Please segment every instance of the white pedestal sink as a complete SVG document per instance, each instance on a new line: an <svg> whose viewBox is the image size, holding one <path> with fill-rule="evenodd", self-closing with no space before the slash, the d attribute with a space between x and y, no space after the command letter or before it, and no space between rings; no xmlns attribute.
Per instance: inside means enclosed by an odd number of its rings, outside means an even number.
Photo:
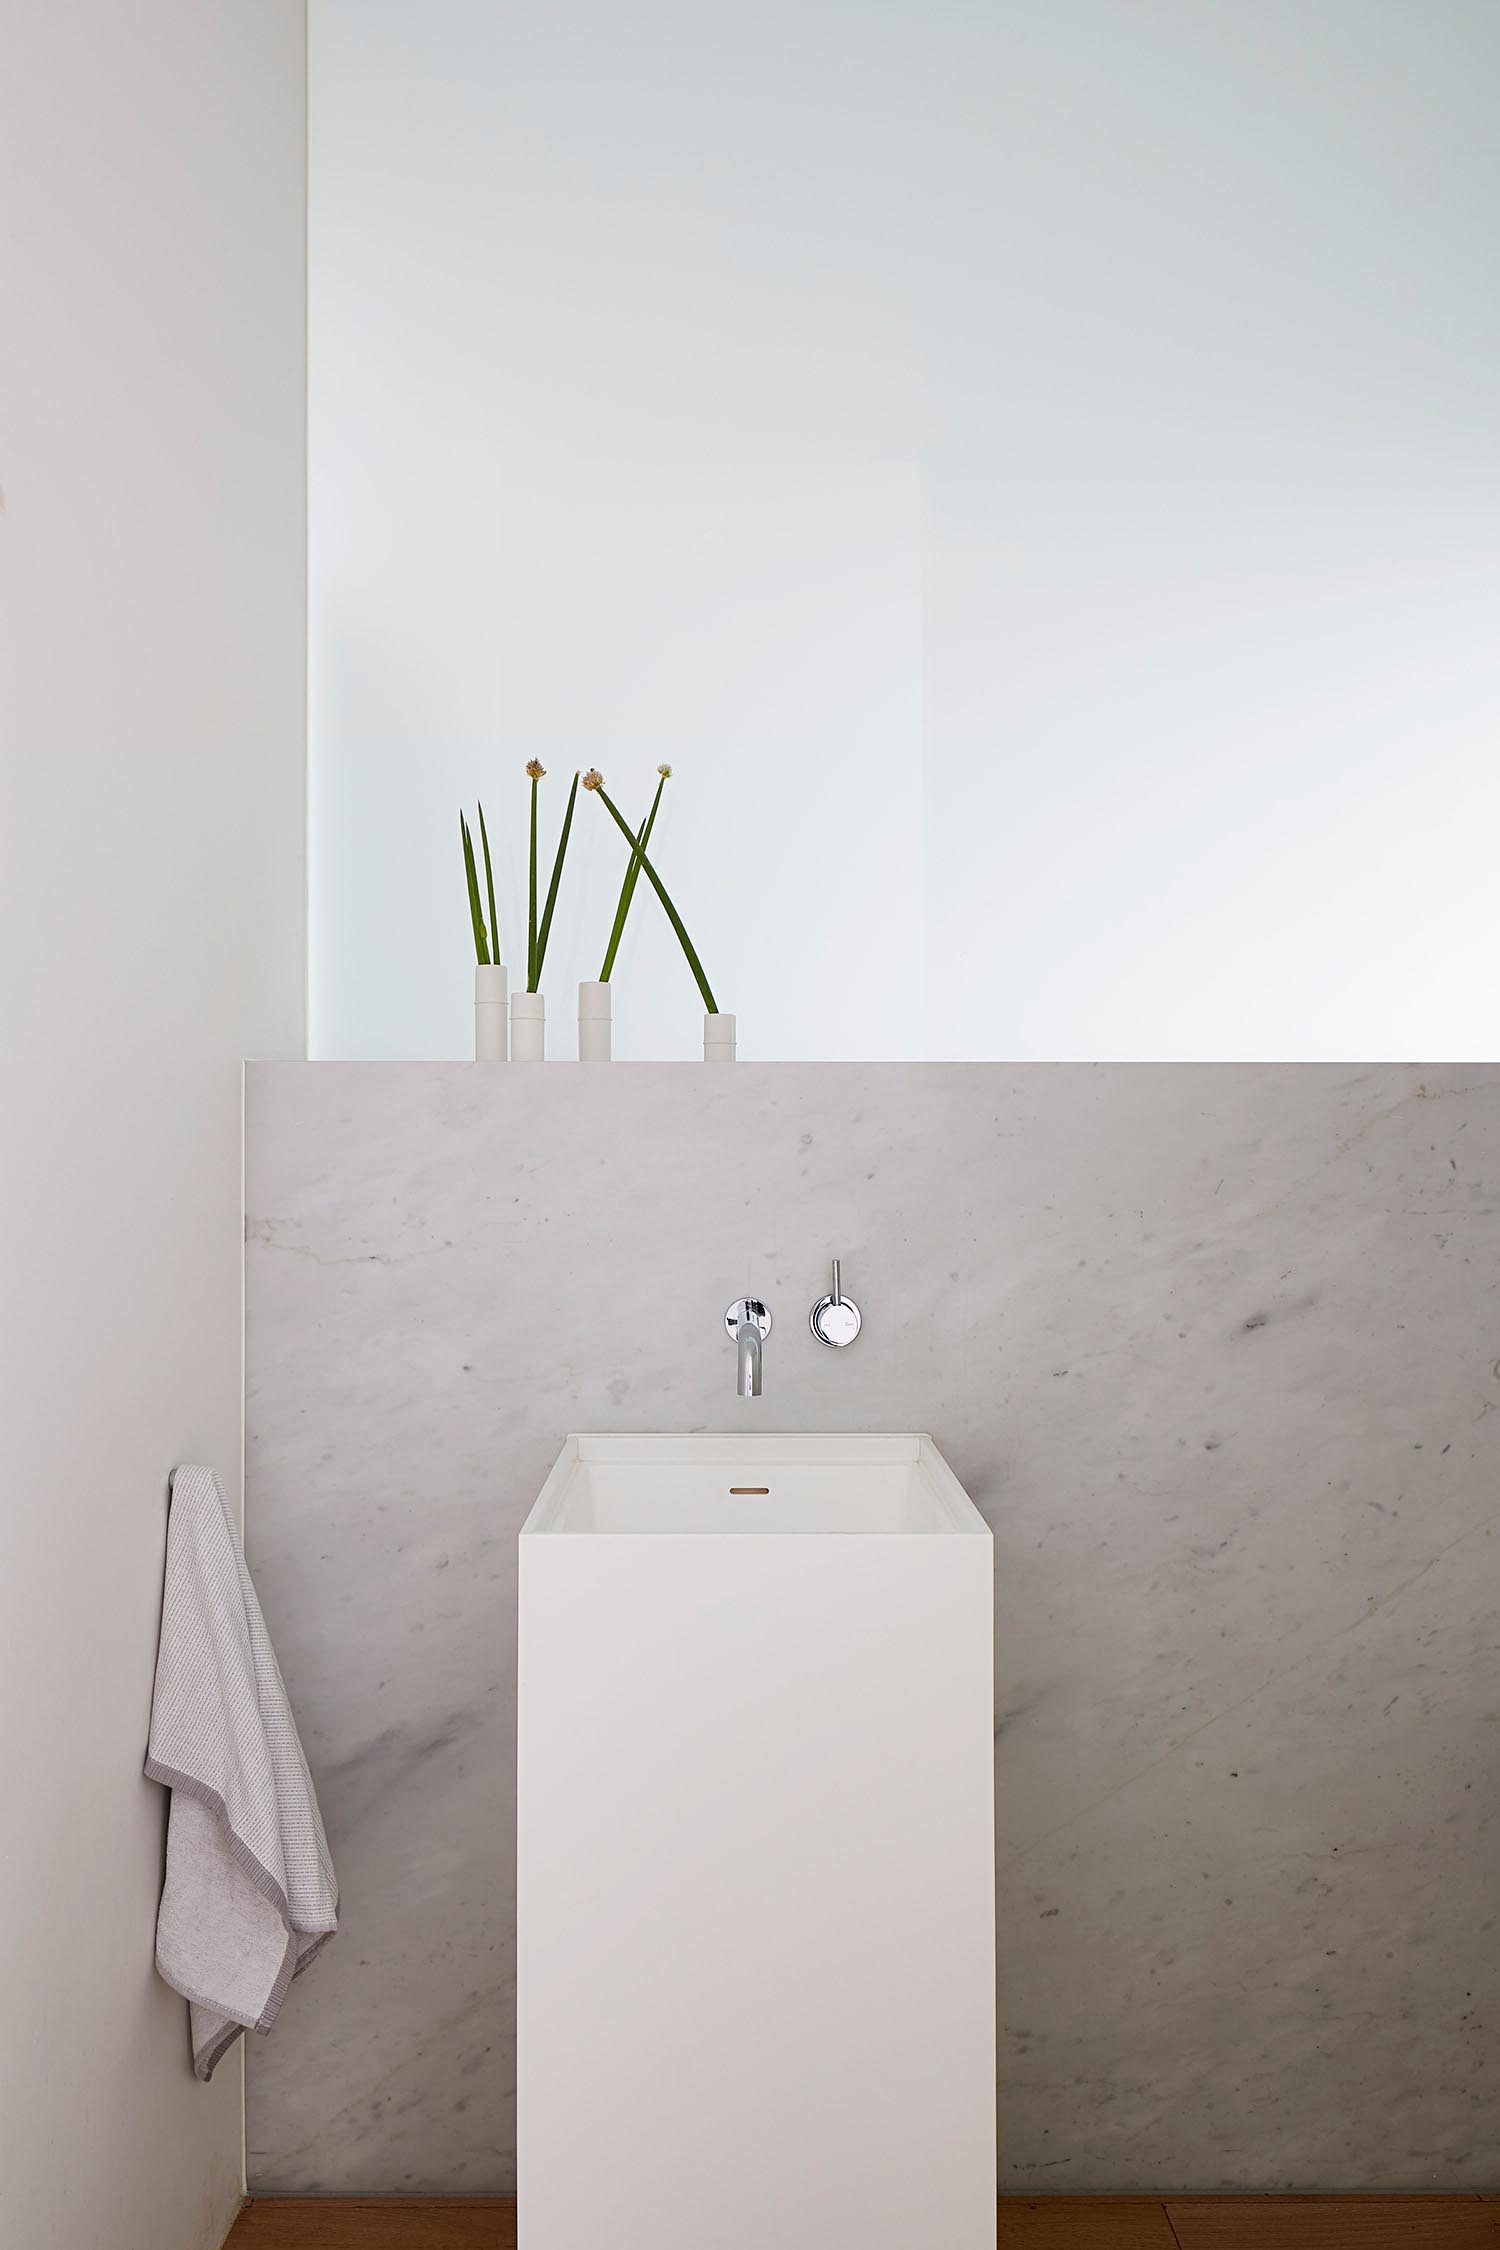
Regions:
<svg viewBox="0 0 1500 2250"><path fill-rule="evenodd" d="M522 2250L993 2250L996 2219L991 1535L929 1438L917 1436L640 1436L570 1436L521 1534L518 1935L519 2216Z"/></svg>

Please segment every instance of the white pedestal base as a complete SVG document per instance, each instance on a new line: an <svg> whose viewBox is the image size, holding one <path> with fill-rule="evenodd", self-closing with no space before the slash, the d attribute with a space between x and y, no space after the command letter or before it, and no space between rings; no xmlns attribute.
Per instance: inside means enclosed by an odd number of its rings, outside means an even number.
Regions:
<svg viewBox="0 0 1500 2250"><path fill-rule="evenodd" d="M521 1539L518 2046L520 2244L534 2250L993 2250L996 2220L992 1765L992 1541L977 1515L972 1530L651 1532L538 1529ZM776 1486L765 1450L837 1440L675 1440L742 1450L720 1480Z"/></svg>

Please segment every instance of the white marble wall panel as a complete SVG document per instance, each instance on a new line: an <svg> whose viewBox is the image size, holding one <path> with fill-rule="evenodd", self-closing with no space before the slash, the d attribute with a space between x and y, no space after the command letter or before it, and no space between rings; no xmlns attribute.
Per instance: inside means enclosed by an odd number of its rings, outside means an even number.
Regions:
<svg viewBox="0 0 1500 2250"><path fill-rule="evenodd" d="M354 1064L253 1066L248 1095L248 1484L250 1554L315 1770L345 1890L345 1927L250 2060L250 2181L262 2190L489 2191L512 2181L514 1534L568 1428L930 1428L994 1528L997 1550L1001 2189L1018 2192L1472 2189L1500 2184L1500 1326L1500 1067L653 1065L517 1070ZM774 1309L763 1400L738 1402L722 1309L749 1288ZM836 1251L866 1327L848 1353L818 1347L806 1321Z"/></svg>

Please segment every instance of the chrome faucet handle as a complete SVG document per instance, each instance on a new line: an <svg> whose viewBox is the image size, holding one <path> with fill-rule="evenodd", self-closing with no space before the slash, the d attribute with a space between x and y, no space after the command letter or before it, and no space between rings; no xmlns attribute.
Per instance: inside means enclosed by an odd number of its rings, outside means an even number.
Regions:
<svg viewBox="0 0 1500 2250"><path fill-rule="evenodd" d="M853 1342L860 1332L863 1320L858 1306L841 1292L841 1262L836 1258L832 1261L831 1290L817 1301L810 1313L810 1324L813 1334L826 1345L842 1349Z"/></svg>

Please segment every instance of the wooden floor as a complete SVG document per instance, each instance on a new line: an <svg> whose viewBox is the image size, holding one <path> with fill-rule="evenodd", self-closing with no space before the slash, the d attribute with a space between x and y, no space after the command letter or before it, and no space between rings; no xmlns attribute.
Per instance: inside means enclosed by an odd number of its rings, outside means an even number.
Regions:
<svg viewBox="0 0 1500 2250"><path fill-rule="evenodd" d="M1500 2197L1325 2197L1006 2199L999 2205L998 2250L1500 2250ZM501 2200L412 2200L277 2199L252 2203L232 2231L226 2250L482 2250L515 2250L515 2204ZM913 2250L944 2250L934 2243L911 2246ZM857 2245L829 2245L826 2250L857 2250Z"/></svg>

